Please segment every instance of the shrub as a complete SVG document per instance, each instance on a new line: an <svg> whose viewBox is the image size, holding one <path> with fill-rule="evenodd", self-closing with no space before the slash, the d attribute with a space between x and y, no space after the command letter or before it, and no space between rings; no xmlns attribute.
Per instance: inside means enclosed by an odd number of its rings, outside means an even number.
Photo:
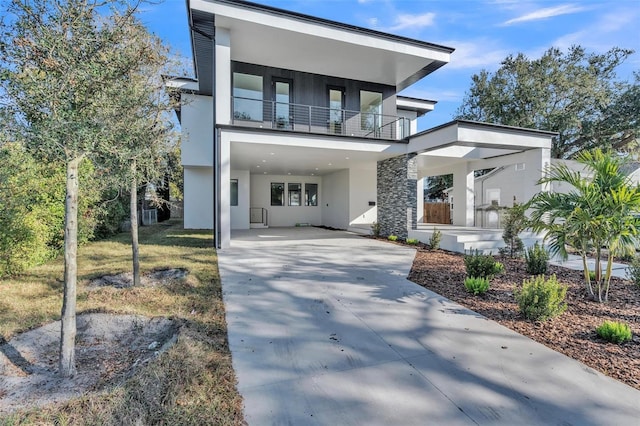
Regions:
<svg viewBox="0 0 640 426"><path fill-rule="evenodd" d="M567 287L559 284L555 275L546 280L541 274L536 277L523 281L522 288L514 290L514 295L519 307L519 309L525 318L536 321L544 321L548 319L561 314L568 308L564 300L566 295Z"/></svg>
<svg viewBox="0 0 640 426"><path fill-rule="evenodd" d="M495 275L504 271L504 266L502 263L495 261L492 255L487 255L481 254L477 251L476 251L469 255L465 255L464 260L467 277L485 278L491 280Z"/></svg>
<svg viewBox="0 0 640 426"><path fill-rule="evenodd" d="M549 255L545 248L536 242L533 247L528 248L525 253L526 268L526 272L532 275L544 275L547 271L547 263L549 259Z"/></svg>
<svg viewBox="0 0 640 426"><path fill-rule="evenodd" d="M521 256L524 248L524 244L518 235L526 228L527 224L525 213L525 206L515 203L512 208L507 209L503 225L503 233L502 237L506 247L500 250L501 254L514 258Z"/></svg>
<svg viewBox="0 0 640 426"><path fill-rule="evenodd" d="M596 328L598 336L610 342L619 344L628 341L632 339L632 333L630 328L627 324L619 322L611 321L604 321L600 326Z"/></svg>
<svg viewBox="0 0 640 426"><path fill-rule="evenodd" d="M398 236L394 235L389 235L388 238L388 240L392 241L396 241L398 240Z"/></svg>
<svg viewBox="0 0 640 426"><path fill-rule="evenodd" d="M490 284L488 278L476 277L467 277L464 281L465 288L469 293L473 293L474 295L483 294L489 289Z"/></svg>
<svg viewBox="0 0 640 426"><path fill-rule="evenodd" d="M371 226L372 232L372 233L375 237L379 237L381 234L381 224L376 221L374 221Z"/></svg>
<svg viewBox="0 0 640 426"><path fill-rule="evenodd" d="M407 244L412 245L418 245L419 241L418 239L407 239L406 242Z"/></svg>
<svg viewBox="0 0 640 426"><path fill-rule="evenodd" d="M626 275L628 279L634 282L634 284L640 288L640 256L638 256L633 258L633 259L629 265L627 270Z"/></svg>
<svg viewBox="0 0 640 426"><path fill-rule="evenodd" d="M436 250L439 248L441 241L442 235L440 231L434 227L431 236L429 240L429 246L431 250Z"/></svg>

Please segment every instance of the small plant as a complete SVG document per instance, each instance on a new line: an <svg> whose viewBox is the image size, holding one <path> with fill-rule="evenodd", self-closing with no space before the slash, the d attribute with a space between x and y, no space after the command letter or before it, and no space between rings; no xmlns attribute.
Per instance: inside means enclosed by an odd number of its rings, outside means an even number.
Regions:
<svg viewBox="0 0 640 426"><path fill-rule="evenodd" d="M488 291L490 284L488 278L466 277L464 281L465 288L469 293L473 293L474 295L483 294Z"/></svg>
<svg viewBox="0 0 640 426"><path fill-rule="evenodd" d="M533 246L527 249L525 253L526 268L526 272L532 275L542 275L546 273L549 259L549 255L545 248L536 242Z"/></svg>
<svg viewBox="0 0 640 426"><path fill-rule="evenodd" d="M398 240L398 236L394 235L389 235L388 238L389 241L394 241L394 242Z"/></svg>
<svg viewBox="0 0 640 426"><path fill-rule="evenodd" d="M564 301L566 295L567 287L559 284L555 275L552 275L549 279L545 279L543 275L540 275L524 281L521 289L515 288L514 295L520 310L524 317L530 320L537 321L543 321L561 314L568 308Z"/></svg>
<svg viewBox="0 0 640 426"><path fill-rule="evenodd" d="M429 246L431 250L436 250L439 248L441 241L442 235L440 231L434 227L431 236L429 240Z"/></svg>
<svg viewBox="0 0 640 426"><path fill-rule="evenodd" d="M464 260L467 277L485 278L491 280L496 275L504 271L504 265L501 263L496 261L492 255L488 255L480 254L477 250L469 255L465 255Z"/></svg>
<svg viewBox="0 0 640 426"><path fill-rule="evenodd" d="M503 227L503 240L505 243L506 247L500 250L502 254L512 258L521 257L524 249L524 245L522 241L519 237L519 233L525 230L527 223L525 212L525 205L514 203L512 208L507 209L505 216Z"/></svg>
<svg viewBox="0 0 640 426"><path fill-rule="evenodd" d="M589 277L591 282L596 281L596 272L594 271L588 271Z"/></svg>
<svg viewBox="0 0 640 426"><path fill-rule="evenodd" d="M381 224L376 221L374 221L371 226L372 234L376 237L380 237L381 233Z"/></svg>
<svg viewBox="0 0 640 426"><path fill-rule="evenodd" d="M611 321L605 321L600 325L596 329L598 336L610 342L619 344L623 343L632 339L632 333L630 328L627 324L619 322Z"/></svg>
<svg viewBox="0 0 640 426"><path fill-rule="evenodd" d="M640 288L640 256L635 256L631 261L626 272L627 278L632 281L636 286Z"/></svg>
<svg viewBox="0 0 640 426"><path fill-rule="evenodd" d="M406 240L406 243L410 245L418 245L419 241L418 239L414 239L410 238Z"/></svg>

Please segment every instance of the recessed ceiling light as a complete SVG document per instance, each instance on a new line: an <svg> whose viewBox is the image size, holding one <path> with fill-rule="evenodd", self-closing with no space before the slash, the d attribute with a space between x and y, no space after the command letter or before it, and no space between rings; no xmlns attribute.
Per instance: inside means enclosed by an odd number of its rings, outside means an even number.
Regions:
<svg viewBox="0 0 640 426"><path fill-rule="evenodd" d="M291 175L290 171L288 174L289 175Z"/></svg>
<svg viewBox="0 0 640 426"><path fill-rule="evenodd" d="M262 166L258 165L255 167L259 168Z"/></svg>
<svg viewBox="0 0 640 426"><path fill-rule="evenodd" d="M346 161L347 160L351 159L349 157L345 157Z"/></svg>
<svg viewBox="0 0 640 426"><path fill-rule="evenodd" d="M265 163L266 163L266 160L263 159L262 162Z"/></svg>
<svg viewBox="0 0 640 426"><path fill-rule="evenodd" d="M265 176L267 173L268 172L264 172Z"/></svg>
<svg viewBox="0 0 640 426"><path fill-rule="evenodd" d="M332 166L332 163L328 163L328 166Z"/></svg>
<svg viewBox="0 0 640 426"><path fill-rule="evenodd" d="M311 173L311 176L314 176L314 173Z"/></svg>
<svg viewBox="0 0 640 426"><path fill-rule="evenodd" d="M315 170L319 170L319 168L315 168Z"/></svg>
<svg viewBox="0 0 640 426"><path fill-rule="evenodd" d="M273 151L272 153L271 151L270 155L274 155Z"/></svg>

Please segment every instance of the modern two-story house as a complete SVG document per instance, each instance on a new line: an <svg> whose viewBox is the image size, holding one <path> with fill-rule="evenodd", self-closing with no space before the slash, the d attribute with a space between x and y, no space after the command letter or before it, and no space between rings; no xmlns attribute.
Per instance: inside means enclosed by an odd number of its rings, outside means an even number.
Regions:
<svg viewBox="0 0 640 426"><path fill-rule="evenodd" d="M170 84L181 89L183 103L179 114L182 131L182 161L184 168L184 227L214 230L219 249L231 245L231 230L306 224L369 232L373 222L380 223L382 233L406 237L422 215L421 177L453 172L458 206L452 223L462 226L474 226L473 170L526 162L523 184L531 195L543 189L534 185L549 161L551 133L458 120L418 134L416 120L434 108L436 102L402 96L398 93L447 64L451 60L452 48L238 0L188 0L188 8L196 79L174 79Z"/></svg>

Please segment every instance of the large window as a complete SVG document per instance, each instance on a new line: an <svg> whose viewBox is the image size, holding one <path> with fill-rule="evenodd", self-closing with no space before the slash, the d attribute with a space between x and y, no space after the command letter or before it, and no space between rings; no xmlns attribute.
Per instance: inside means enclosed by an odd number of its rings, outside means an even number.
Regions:
<svg viewBox="0 0 640 426"><path fill-rule="evenodd" d="M230 205L233 206L238 206L238 180L236 179L231 179L230 186Z"/></svg>
<svg viewBox="0 0 640 426"><path fill-rule="evenodd" d="M318 204L318 185L316 184L306 183L305 186L305 206L317 206Z"/></svg>
<svg viewBox="0 0 640 426"><path fill-rule="evenodd" d="M299 183L289 183L288 186L289 206L301 206L301 193L302 185Z"/></svg>
<svg viewBox="0 0 640 426"><path fill-rule="evenodd" d="M284 206L284 183L271 183L271 206Z"/></svg>
<svg viewBox="0 0 640 426"><path fill-rule="evenodd" d="M234 119L239 120L244 120L263 121L263 80L262 76L239 73L235 72L233 76Z"/></svg>
<svg viewBox="0 0 640 426"><path fill-rule="evenodd" d="M335 88L329 88L329 131L332 133L340 134L343 132L344 110L344 102L343 104L344 97L344 93L343 89Z"/></svg>
<svg viewBox="0 0 640 426"><path fill-rule="evenodd" d="M377 131L380 129L382 120L382 93L362 90L361 89L360 94L361 129L368 131Z"/></svg>

